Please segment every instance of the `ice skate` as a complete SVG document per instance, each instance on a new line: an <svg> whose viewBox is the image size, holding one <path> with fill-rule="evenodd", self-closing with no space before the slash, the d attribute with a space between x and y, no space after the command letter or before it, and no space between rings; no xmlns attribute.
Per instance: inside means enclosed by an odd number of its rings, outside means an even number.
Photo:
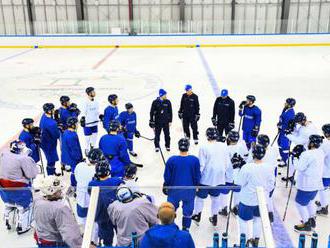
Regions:
<svg viewBox="0 0 330 248"><path fill-rule="evenodd" d="M197 214L192 216L192 218L191 218L198 227L201 220L201 213L199 213Z"/></svg>
<svg viewBox="0 0 330 248"><path fill-rule="evenodd" d="M214 227L218 226L217 225L217 215L213 215L212 217L209 217L209 220Z"/></svg>
<svg viewBox="0 0 330 248"><path fill-rule="evenodd" d="M226 206L225 208L221 209L221 212L220 210L218 214L224 216L224 217L228 216L228 211Z"/></svg>
<svg viewBox="0 0 330 248"><path fill-rule="evenodd" d="M317 210L317 215L324 216L328 216L328 206L324 207L323 207L319 210Z"/></svg>

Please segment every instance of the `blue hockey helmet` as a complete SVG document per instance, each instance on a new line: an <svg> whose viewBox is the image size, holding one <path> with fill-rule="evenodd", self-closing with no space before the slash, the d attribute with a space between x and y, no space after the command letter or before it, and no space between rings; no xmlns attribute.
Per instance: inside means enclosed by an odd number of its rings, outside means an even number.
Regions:
<svg viewBox="0 0 330 248"><path fill-rule="evenodd" d="M223 89L221 92L220 96L223 97L227 97L228 95L228 90L227 89Z"/></svg>
<svg viewBox="0 0 330 248"><path fill-rule="evenodd" d="M270 140L268 136L268 135L263 134L259 134L257 138L257 143L265 147L266 148L269 146Z"/></svg>
<svg viewBox="0 0 330 248"><path fill-rule="evenodd" d="M313 134L315 135L310 135L309 138L309 146L313 146L315 148L319 148L323 142L323 137L319 135Z"/></svg>
<svg viewBox="0 0 330 248"><path fill-rule="evenodd" d="M162 97L168 93L163 89L160 89L159 92L159 97Z"/></svg>
<svg viewBox="0 0 330 248"><path fill-rule="evenodd" d="M101 160L96 163L95 172L95 177L97 178L101 178L109 176L111 171L110 168L109 162L106 160Z"/></svg>
<svg viewBox="0 0 330 248"><path fill-rule="evenodd" d="M129 188L125 186L122 186L118 187L118 188L116 192L116 196L117 200L123 203L127 203L133 200L134 196L134 195L130 188Z"/></svg>
<svg viewBox="0 0 330 248"><path fill-rule="evenodd" d="M330 124L326 124L322 126L322 130L325 136L325 137L329 137L330 135Z"/></svg>
<svg viewBox="0 0 330 248"><path fill-rule="evenodd" d="M208 128L207 127L206 134L206 135L208 139L209 140L217 140L219 135L218 130L216 128L212 127Z"/></svg>
<svg viewBox="0 0 330 248"><path fill-rule="evenodd" d="M233 131L233 130L229 132L227 136L227 140L231 142L235 142L234 143L238 142L240 137L238 132L237 131Z"/></svg>
<svg viewBox="0 0 330 248"><path fill-rule="evenodd" d="M43 111L46 113L48 113L54 110L55 108L54 104L52 103L45 103L43 106Z"/></svg>
<svg viewBox="0 0 330 248"><path fill-rule="evenodd" d="M190 144L189 140L185 138L181 138L178 143L178 147L181 152L187 152L189 150Z"/></svg>
<svg viewBox="0 0 330 248"><path fill-rule="evenodd" d="M263 145L257 144L252 148L252 151L253 159L257 159L260 160L264 157L266 153L266 149Z"/></svg>

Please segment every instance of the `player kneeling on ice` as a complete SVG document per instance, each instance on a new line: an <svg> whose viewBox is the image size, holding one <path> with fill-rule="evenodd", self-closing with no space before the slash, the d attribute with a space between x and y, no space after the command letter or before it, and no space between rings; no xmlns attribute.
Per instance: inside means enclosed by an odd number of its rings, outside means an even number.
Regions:
<svg viewBox="0 0 330 248"><path fill-rule="evenodd" d="M67 130L65 130L62 136L61 143L61 160L65 167L65 170L69 172L71 171L71 185L76 187L76 183L74 175L76 165L83 160L82 152L77 132L78 124L78 119L74 117L70 117L67 121Z"/></svg>
<svg viewBox="0 0 330 248"><path fill-rule="evenodd" d="M174 222L176 216L175 207L170 202L162 203L158 210L158 217L161 223L160 225L158 224L149 229L145 234L140 244L140 248L153 248L157 247L168 248L195 248L194 242L189 232L184 231L180 231L178 226Z"/></svg>
<svg viewBox="0 0 330 248"><path fill-rule="evenodd" d="M55 106L51 103L47 103L43 105L44 113L41 118L40 122L41 134L41 148L46 156L47 164L47 175L61 175L56 173L55 164L59 159L57 152L57 141L60 137L60 132L58 128L57 123L54 119L54 112Z"/></svg>
<svg viewBox="0 0 330 248"><path fill-rule="evenodd" d="M99 109L99 104L97 100L95 98L96 95L95 90L93 87L88 87L85 91L87 95L87 97L83 102L81 105L81 114L82 116L80 120L80 124L83 128L86 142L86 147L85 151L86 157L90 149L91 149L95 147L97 139L98 130L99 114L100 116Z"/></svg>
<svg viewBox="0 0 330 248"><path fill-rule="evenodd" d="M321 147L325 155L324 165L323 172L323 179L322 177L324 189L319 191L320 201L320 208L317 212L318 215L323 215L327 216L328 214L328 207L330 199L330 124L324 124L322 128L323 133L325 137L325 138Z"/></svg>
<svg viewBox="0 0 330 248"><path fill-rule="evenodd" d="M164 194L168 195L167 201L172 203L175 207L176 210L179 206L180 202L182 202L183 214L182 225L182 229L188 231L191 225L191 218L193 213L194 207L194 200L196 192L196 188L199 184L201 175L200 174L200 164L198 158L188 153L190 144L189 140L184 138L179 140L178 145L179 147L180 155L171 157L167 160L164 175L164 188L163 190Z"/></svg>
<svg viewBox="0 0 330 248"><path fill-rule="evenodd" d="M101 137L99 144L99 147L109 162L111 166L111 175L114 177L123 177L125 174L125 167L131 164L130 158L128 154L126 140L122 135L118 133L120 126L120 122L117 120L111 120L109 128L109 133Z"/></svg>
<svg viewBox="0 0 330 248"><path fill-rule="evenodd" d="M133 193L129 188L124 186L120 186L117 190L116 194L117 200L108 206L108 213L112 222L116 226L117 240L117 246L123 247L121 246L127 247L131 246L132 242L132 233L137 233L138 243L146 231L152 226L158 223L157 214L157 209L155 205L145 198Z"/></svg>
<svg viewBox="0 0 330 248"><path fill-rule="evenodd" d="M222 199L223 209L218 213L226 217L231 210L236 216L238 213L238 209L239 199L238 195L240 191L240 188L235 182L241 166L237 166L237 162L246 161L249 153L246 146L243 142L239 142L240 134L236 131L230 131L227 136L227 146L229 154L231 161L226 171L226 188L220 196ZM231 197L233 202L233 208L228 211L228 194L232 191L233 196Z"/></svg>
<svg viewBox="0 0 330 248"><path fill-rule="evenodd" d="M18 212L16 226L16 230L18 234L23 234L31 229L30 225L32 220L31 217L32 211L31 207L32 203L32 193L29 187L31 186L31 180L35 178L39 172L39 168L32 158L28 156L32 150L27 149L25 143L18 141L13 141L10 145L10 151L4 151L0 157L0 194L5 206L4 213L4 217L7 229L11 229L10 218L10 214L13 210Z"/></svg>
<svg viewBox="0 0 330 248"><path fill-rule="evenodd" d="M34 237L39 247L63 247L80 248L82 244L82 238L79 227L74 218L74 215L63 199L63 191L65 187L60 179L54 176L48 176L42 179L38 188L40 188L42 195L36 196L33 208L33 215L35 223L35 232Z"/></svg>
<svg viewBox="0 0 330 248"><path fill-rule="evenodd" d="M253 238L248 239L248 244L252 244L253 247L258 247L260 236L262 231L262 227L258 203L257 193L257 187L261 187L264 189L267 199L270 192L271 188L274 184L274 173L271 165L264 161L263 159L266 153L265 147L259 144L257 144L252 148L253 162L245 164L241 169L238 175L236 183L241 186L241 190L239 195L240 201L238 211L239 218L240 232L242 234L248 235L249 221L253 220Z"/></svg>
<svg viewBox="0 0 330 248"><path fill-rule="evenodd" d="M110 166L107 160L97 162L95 169L95 176L89 184L89 190L91 190L91 187L100 187L100 192L98 200L96 212L95 217L95 221L98 225L99 231L99 237L104 246L112 246L114 234L114 226L111 221L107 212L108 206L113 203L116 199L116 193L117 187L123 183L123 179L116 177L110 177L111 172L110 170Z"/></svg>
<svg viewBox="0 0 330 248"><path fill-rule="evenodd" d="M217 226L217 215L221 204L220 193L226 193L225 184L226 184L225 175L227 169L230 165L230 161L229 152L226 144L221 142L217 142L218 136L218 132L216 128L208 128L206 132L207 140L208 140L206 144L202 145L199 151L200 170L201 172L200 187L197 192L195 200L195 205L194 214L192 219L198 223L200 222L204 203L204 199L206 199L210 194L211 200L211 216L209 219L213 226Z"/></svg>
<svg viewBox="0 0 330 248"><path fill-rule="evenodd" d="M22 120L22 123L23 129L19 136L19 140L25 143L27 148L31 149L31 153L30 155L36 163L40 161L39 150L38 144L39 146L40 144L40 130L38 127L34 127L34 120L30 118L26 118ZM35 133L38 132L39 130L39 133Z"/></svg>
<svg viewBox="0 0 330 248"><path fill-rule="evenodd" d="M124 105L127 111L125 111L121 112L118 119L119 119L122 128L124 133L123 132L125 139L126 137L127 146L130 154L135 157L137 156L133 149L133 142L134 134L138 139L140 136L140 132L136 129L137 121L136 113L134 111L133 105L130 103L128 103Z"/></svg>
<svg viewBox="0 0 330 248"><path fill-rule="evenodd" d="M309 137L308 150L304 151L305 150L303 146L296 146L293 151L293 155L295 159L294 166L296 173L296 182L297 192L295 200L298 211L301 217L302 223L294 226L295 231L310 231L316 227L316 208L314 200L319 190L323 189L322 178L322 174L324 166L324 153L320 147L322 143L323 139L320 135L312 135Z"/></svg>

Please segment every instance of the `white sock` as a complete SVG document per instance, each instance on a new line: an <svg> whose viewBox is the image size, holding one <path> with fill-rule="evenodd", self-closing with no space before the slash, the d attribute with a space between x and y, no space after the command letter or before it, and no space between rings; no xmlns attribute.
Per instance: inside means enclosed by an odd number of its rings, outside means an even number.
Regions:
<svg viewBox="0 0 330 248"><path fill-rule="evenodd" d="M262 227L261 218L259 217L254 217L253 220L253 238L259 238L261 237Z"/></svg>
<svg viewBox="0 0 330 248"><path fill-rule="evenodd" d="M93 230L91 240L92 241L96 244L98 243L98 232L99 230L98 225L95 221L93 228Z"/></svg>
<svg viewBox="0 0 330 248"><path fill-rule="evenodd" d="M234 192L233 195L233 200L234 206L238 206L239 204L240 199L239 198L239 192Z"/></svg>
<svg viewBox="0 0 330 248"><path fill-rule="evenodd" d="M95 149L97 140L98 134L98 133L93 133L91 136L90 145L94 147Z"/></svg>
<svg viewBox="0 0 330 248"><path fill-rule="evenodd" d="M296 206L297 208L301 218L304 223L306 223L308 221L309 217L308 211L306 206L303 206L296 202Z"/></svg>
<svg viewBox="0 0 330 248"><path fill-rule="evenodd" d="M84 218L77 216L77 219L78 225L81 225L85 227L86 223L86 219L88 219L86 217Z"/></svg>
<svg viewBox="0 0 330 248"><path fill-rule="evenodd" d="M203 209L204 204L204 200L203 199L196 196L195 199L195 205L193 215L195 215L201 213Z"/></svg>
<svg viewBox="0 0 330 248"><path fill-rule="evenodd" d="M308 216L310 218L315 216L316 214L316 206L313 200L312 201L311 200L307 206Z"/></svg>
<svg viewBox="0 0 330 248"><path fill-rule="evenodd" d="M267 204L268 208L269 213L270 212L274 212L273 199L273 197L269 197L268 200Z"/></svg>
<svg viewBox="0 0 330 248"><path fill-rule="evenodd" d="M220 199L221 195L217 197L210 196L211 200L211 212L212 216L215 215L217 215L220 209L221 205L221 201Z"/></svg>
<svg viewBox="0 0 330 248"><path fill-rule="evenodd" d="M230 193L228 194L220 194L219 197L219 208L224 209L222 208L228 207L228 197Z"/></svg>
<svg viewBox="0 0 330 248"><path fill-rule="evenodd" d="M291 158L289 158L290 160L289 169L288 176L291 177L294 175L294 166L295 168L294 163L296 162L292 162L296 160L291 160Z"/></svg>
<svg viewBox="0 0 330 248"><path fill-rule="evenodd" d="M245 234L246 236L247 241L249 239L248 226L248 221L244 221L243 219L239 218L239 222L240 234Z"/></svg>
<svg viewBox="0 0 330 248"><path fill-rule="evenodd" d="M90 151L90 147L91 137L92 137L90 134L89 136L85 136L86 150L89 151Z"/></svg>
<svg viewBox="0 0 330 248"><path fill-rule="evenodd" d="M321 207L327 207L325 206L329 205L330 194L330 190L321 190L320 189L319 194L320 199Z"/></svg>

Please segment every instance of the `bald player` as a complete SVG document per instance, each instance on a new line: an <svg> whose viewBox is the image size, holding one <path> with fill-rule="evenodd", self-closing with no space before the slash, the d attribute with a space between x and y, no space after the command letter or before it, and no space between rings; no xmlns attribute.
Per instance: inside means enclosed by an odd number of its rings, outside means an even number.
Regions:
<svg viewBox="0 0 330 248"><path fill-rule="evenodd" d="M159 218L161 223L160 225L156 225L149 229L145 234L140 244L140 248L151 248L155 247L172 248L183 248L181 247L190 248L195 248L194 242L189 232L185 231L181 231L178 226L174 222L176 215L175 208L172 203L166 202L161 204L159 208L157 217Z"/></svg>

